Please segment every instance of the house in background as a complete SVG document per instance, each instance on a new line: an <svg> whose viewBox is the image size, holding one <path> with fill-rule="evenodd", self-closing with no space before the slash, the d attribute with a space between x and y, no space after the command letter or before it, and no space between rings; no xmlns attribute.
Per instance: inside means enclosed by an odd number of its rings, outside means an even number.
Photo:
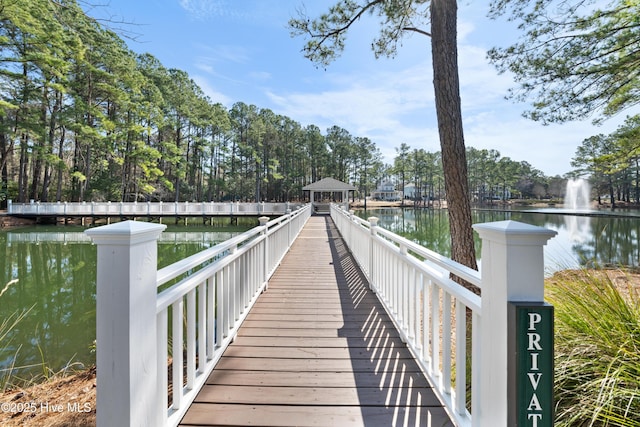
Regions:
<svg viewBox="0 0 640 427"><path fill-rule="evenodd" d="M417 193L417 189L415 184L410 183L410 184L405 185L403 193L404 193L404 198L407 199L415 200Z"/></svg>
<svg viewBox="0 0 640 427"><path fill-rule="evenodd" d="M400 191L396 191L394 182L389 181L383 181L376 190L372 192L372 198L375 200L392 201L396 201L401 200L402 194Z"/></svg>

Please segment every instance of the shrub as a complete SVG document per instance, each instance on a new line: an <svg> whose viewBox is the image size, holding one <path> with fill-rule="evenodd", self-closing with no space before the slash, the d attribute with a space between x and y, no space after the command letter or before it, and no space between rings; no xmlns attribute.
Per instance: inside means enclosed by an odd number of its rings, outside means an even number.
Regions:
<svg viewBox="0 0 640 427"><path fill-rule="evenodd" d="M555 306L556 331L555 336L555 378L556 426L640 426L640 293L638 285L633 283L630 276L619 271L604 270L564 271L553 276L547 283L547 300Z"/></svg>

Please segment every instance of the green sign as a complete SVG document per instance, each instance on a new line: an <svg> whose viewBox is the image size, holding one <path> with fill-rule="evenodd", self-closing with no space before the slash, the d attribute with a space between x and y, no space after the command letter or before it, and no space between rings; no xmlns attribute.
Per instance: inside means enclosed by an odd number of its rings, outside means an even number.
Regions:
<svg viewBox="0 0 640 427"><path fill-rule="evenodd" d="M508 391L509 401L509 411L508 418L510 426L519 427L552 427L554 419L554 400L553 396L554 374L554 315L553 306L545 303L535 303L509 302L509 326L508 330L509 356L509 387Z"/></svg>

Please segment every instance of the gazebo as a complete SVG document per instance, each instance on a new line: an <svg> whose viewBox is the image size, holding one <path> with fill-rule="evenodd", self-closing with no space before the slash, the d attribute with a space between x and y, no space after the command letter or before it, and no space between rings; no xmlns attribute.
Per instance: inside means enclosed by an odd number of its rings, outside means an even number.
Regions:
<svg viewBox="0 0 640 427"><path fill-rule="evenodd" d="M342 203L348 210L349 191L353 191L357 188L351 185L332 178L325 178L303 187L303 191L310 191L310 200L314 212L322 213L329 212L330 203Z"/></svg>

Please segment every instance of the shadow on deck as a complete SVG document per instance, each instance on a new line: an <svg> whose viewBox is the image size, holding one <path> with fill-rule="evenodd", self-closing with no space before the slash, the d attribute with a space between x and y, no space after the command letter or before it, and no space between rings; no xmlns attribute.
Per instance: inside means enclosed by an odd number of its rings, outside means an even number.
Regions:
<svg viewBox="0 0 640 427"><path fill-rule="evenodd" d="M311 218L269 283L269 289L258 300L240 329L236 340L227 350L183 419L181 426L244 425L285 426L390 426L394 425L449 426L453 425L377 298L368 288L368 284L342 240L330 217L317 216Z"/></svg>

